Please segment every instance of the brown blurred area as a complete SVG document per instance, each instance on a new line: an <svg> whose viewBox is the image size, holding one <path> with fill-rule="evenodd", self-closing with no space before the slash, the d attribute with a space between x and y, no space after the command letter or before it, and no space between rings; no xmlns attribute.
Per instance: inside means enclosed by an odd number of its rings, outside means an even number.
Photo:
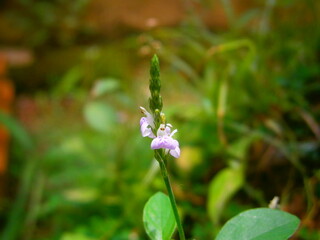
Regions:
<svg viewBox="0 0 320 240"><path fill-rule="evenodd" d="M9 79L8 75L9 67L12 66L16 67L28 65L32 62L32 56L30 50L25 50L10 48L0 48L0 112L7 114L11 114L12 110L15 92L14 89L14 85L13 81ZM8 162L8 150L10 138L10 135L8 131L4 126L0 124L0 175L2 176L5 174Z"/></svg>
<svg viewBox="0 0 320 240"><path fill-rule="evenodd" d="M8 79L7 78L6 74L7 70L7 62L5 56L4 56L0 54L0 111L5 113L9 113L11 109L12 102L14 97L14 90L12 82ZM8 131L6 130L4 126L0 125L0 175L3 175L6 171L8 155L9 135Z"/></svg>
<svg viewBox="0 0 320 240"><path fill-rule="evenodd" d="M175 26L182 22L188 15L191 12L197 13L209 27L217 29L225 29L228 25L227 17L221 1L204 1L206 4L194 1L172 0L138 0L134 1L122 0L115 1L109 0L90 0L85 8L81 16L82 22L82 26L97 32L102 35L113 36L124 34L130 31L136 31L147 30L151 27L155 26ZM11 22L4 17L5 11L0 11L0 31L7 33L0 37L0 40L7 42L18 42L25 36L19 27L12 28ZM257 3L251 0L231 0L230 2L233 6L234 15L238 15L253 7ZM12 9L21 7L14 1L5 1L3 9ZM68 28L67 23L65 27ZM69 25L70 29L72 24Z"/></svg>
<svg viewBox="0 0 320 240"><path fill-rule="evenodd" d="M161 1L155 0L131 1L124 0L116 1L111 1L95 0L90 2L85 18L89 23L100 31L106 33L114 33L119 31L119 29L126 29L147 30L150 26L150 19L156 19L157 23L157 26L173 26L179 24L184 19L185 19L189 11L193 10L199 13L208 25L215 28L225 28L227 25L227 19L220 1L214 1L208 8L204 8L203 5L186 1L176 0L165 0ZM238 12L243 11L245 7L249 5L249 1L244 1L234 0L235 7Z"/></svg>

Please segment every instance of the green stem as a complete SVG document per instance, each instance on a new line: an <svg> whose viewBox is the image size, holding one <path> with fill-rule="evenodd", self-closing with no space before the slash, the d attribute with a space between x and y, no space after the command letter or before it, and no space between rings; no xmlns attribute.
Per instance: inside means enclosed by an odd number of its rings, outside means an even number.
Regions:
<svg viewBox="0 0 320 240"><path fill-rule="evenodd" d="M179 215L175 198L173 192L170 182L170 181L166 167L163 156L158 152L156 150L156 154L155 156L159 163L163 179L165 183L168 193L172 208L175 218L177 225L178 230L180 238L180 240L185 240L185 236L181 222Z"/></svg>

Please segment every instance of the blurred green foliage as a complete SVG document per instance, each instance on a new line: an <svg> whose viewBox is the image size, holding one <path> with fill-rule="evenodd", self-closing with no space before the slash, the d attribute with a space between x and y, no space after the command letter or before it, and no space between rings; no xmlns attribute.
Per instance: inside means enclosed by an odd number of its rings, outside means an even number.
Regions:
<svg viewBox="0 0 320 240"><path fill-rule="evenodd" d="M8 181L9 194L1 197L0 213L2 229L1 239L45 240L148 239L143 229L142 214L144 204L154 192L165 190L149 146L150 142L139 135L139 106L146 106L148 97L148 64L151 55L157 51L161 62L164 108L167 118L179 131L178 136L182 151L180 159L169 163L178 203L184 216L184 223L188 238L201 239L213 239L225 221L245 209L264 206L276 195L280 196L282 207L302 218L302 227L295 239L319 240L320 157L319 138L320 46L319 3L315 1L253 1L258 5L237 16L230 1L221 1L228 16L228 29L218 31L207 27L192 7L188 16L178 27L158 27L145 32L134 32L115 40L92 41L88 43L77 41L76 36L89 34L79 19L87 1L20 1L18 6L28 6L26 11L10 11L7 16L19 26L35 33L23 40L23 44L33 48L39 59L30 67L10 71L18 89L17 110L26 115L31 114L31 120L23 122L24 128L14 119L1 114L0 120L12 132L12 142ZM35 107L35 113L24 107L26 102ZM207 6L213 1L196 1Z"/></svg>

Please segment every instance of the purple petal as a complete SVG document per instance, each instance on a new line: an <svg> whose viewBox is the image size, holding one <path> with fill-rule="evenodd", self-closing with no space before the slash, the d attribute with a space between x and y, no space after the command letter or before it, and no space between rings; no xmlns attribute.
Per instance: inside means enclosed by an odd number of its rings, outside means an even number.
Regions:
<svg viewBox="0 0 320 240"><path fill-rule="evenodd" d="M168 136L161 136L163 137L158 137L153 140L151 144L151 148L154 149L158 149L163 148L173 150L177 147L179 146L179 145L178 141Z"/></svg>
<svg viewBox="0 0 320 240"><path fill-rule="evenodd" d="M153 139L156 138L156 137L150 128L149 127L150 131L148 135L148 137Z"/></svg>
<svg viewBox="0 0 320 240"><path fill-rule="evenodd" d="M178 158L180 155L180 149L181 148L177 147L173 150L170 150L169 152L173 157Z"/></svg>
<svg viewBox="0 0 320 240"><path fill-rule="evenodd" d="M154 120L152 114L151 114L144 108L140 106L141 112L146 116L145 119L152 128L156 127L154 125ZM141 125L141 121L140 119L140 123Z"/></svg>
<svg viewBox="0 0 320 240"><path fill-rule="evenodd" d="M142 117L140 120L140 128L142 136L145 137L155 138L155 136L152 131L152 130L149 126L148 121L146 117Z"/></svg>
<svg viewBox="0 0 320 240"><path fill-rule="evenodd" d="M142 117L140 120L140 126L145 123L147 122L147 121L146 117Z"/></svg>
<svg viewBox="0 0 320 240"><path fill-rule="evenodd" d="M149 134L148 128L148 124L145 122L141 124L140 128L142 136L145 137Z"/></svg>
<svg viewBox="0 0 320 240"><path fill-rule="evenodd" d="M147 122L146 122L142 123L142 124L140 128L142 136L145 137L155 138L155 136L152 131Z"/></svg>
<svg viewBox="0 0 320 240"><path fill-rule="evenodd" d="M167 134L169 136L171 132L171 129L168 125L165 129L165 131Z"/></svg>

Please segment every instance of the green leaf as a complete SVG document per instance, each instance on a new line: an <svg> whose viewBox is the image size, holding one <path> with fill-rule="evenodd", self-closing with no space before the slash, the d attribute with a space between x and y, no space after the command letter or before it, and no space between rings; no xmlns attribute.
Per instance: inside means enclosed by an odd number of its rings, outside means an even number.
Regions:
<svg viewBox="0 0 320 240"><path fill-rule="evenodd" d="M83 234L84 233L64 233L61 238L61 240L94 240L95 238L88 237Z"/></svg>
<svg viewBox="0 0 320 240"><path fill-rule="evenodd" d="M20 145L22 147L25 149L31 149L33 146L33 142L31 138L21 124L13 117L7 114L0 111L0 125L4 125L8 130L10 132L12 136Z"/></svg>
<svg viewBox="0 0 320 240"><path fill-rule="evenodd" d="M242 160L244 160L247 154L247 151L250 146L250 145L252 142L256 137L256 135L252 134L251 135L245 136L236 141L229 145L228 150L227 148L228 154L229 154L233 157Z"/></svg>
<svg viewBox="0 0 320 240"><path fill-rule="evenodd" d="M103 79L100 79L97 81L95 83L92 90L92 93L94 97L98 97L104 95L104 94L112 92L116 90L120 87L119 81L115 79L111 78L107 78Z"/></svg>
<svg viewBox="0 0 320 240"><path fill-rule="evenodd" d="M81 67L77 66L76 66L72 68L63 76L56 88L54 90L55 93L59 95L62 94L69 94L76 86L80 81L83 76L83 70Z"/></svg>
<svg viewBox="0 0 320 240"><path fill-rule="evenodd" d="M151 197L145 205L143 212L143 220L145 229L149 237L153 240L170 240L176 226L174 215L172 210L170 202L169 197L162 193L158 192Z"/></svg>
<svg viewBox="0 0 320 240"><path fill-rule="evenodd" d="M297 217L288 213L278 210L271 209L267 208L259 208L255 209L252 209L241 213L230 220L225 224L217 236L216 240L228 240L232 239L243 240L285 240L289 238L295 232L299 225L300 221Z"/></svg>
<svg viewBox="0 0 320 240"><path fill-rule="evenodd" d="M101 102L93 101L95 102L90 102L85 106L84 111L84 116L88 124L94 129L101 132L106 133L110 131L113 127L116 121L116 114L113 108L106 104Z"/></svg>
<svg viewBox="0 0 320 240"><path fill-rule="evenodd" d="M207 207L209 215L212 221L216 224L218 223L219 219L224 207L227 202L242 186L244 181L243 170L240 166L237 168L226 168L219 172L211 182L209 188L208 198L208 202Z"/></svg>

